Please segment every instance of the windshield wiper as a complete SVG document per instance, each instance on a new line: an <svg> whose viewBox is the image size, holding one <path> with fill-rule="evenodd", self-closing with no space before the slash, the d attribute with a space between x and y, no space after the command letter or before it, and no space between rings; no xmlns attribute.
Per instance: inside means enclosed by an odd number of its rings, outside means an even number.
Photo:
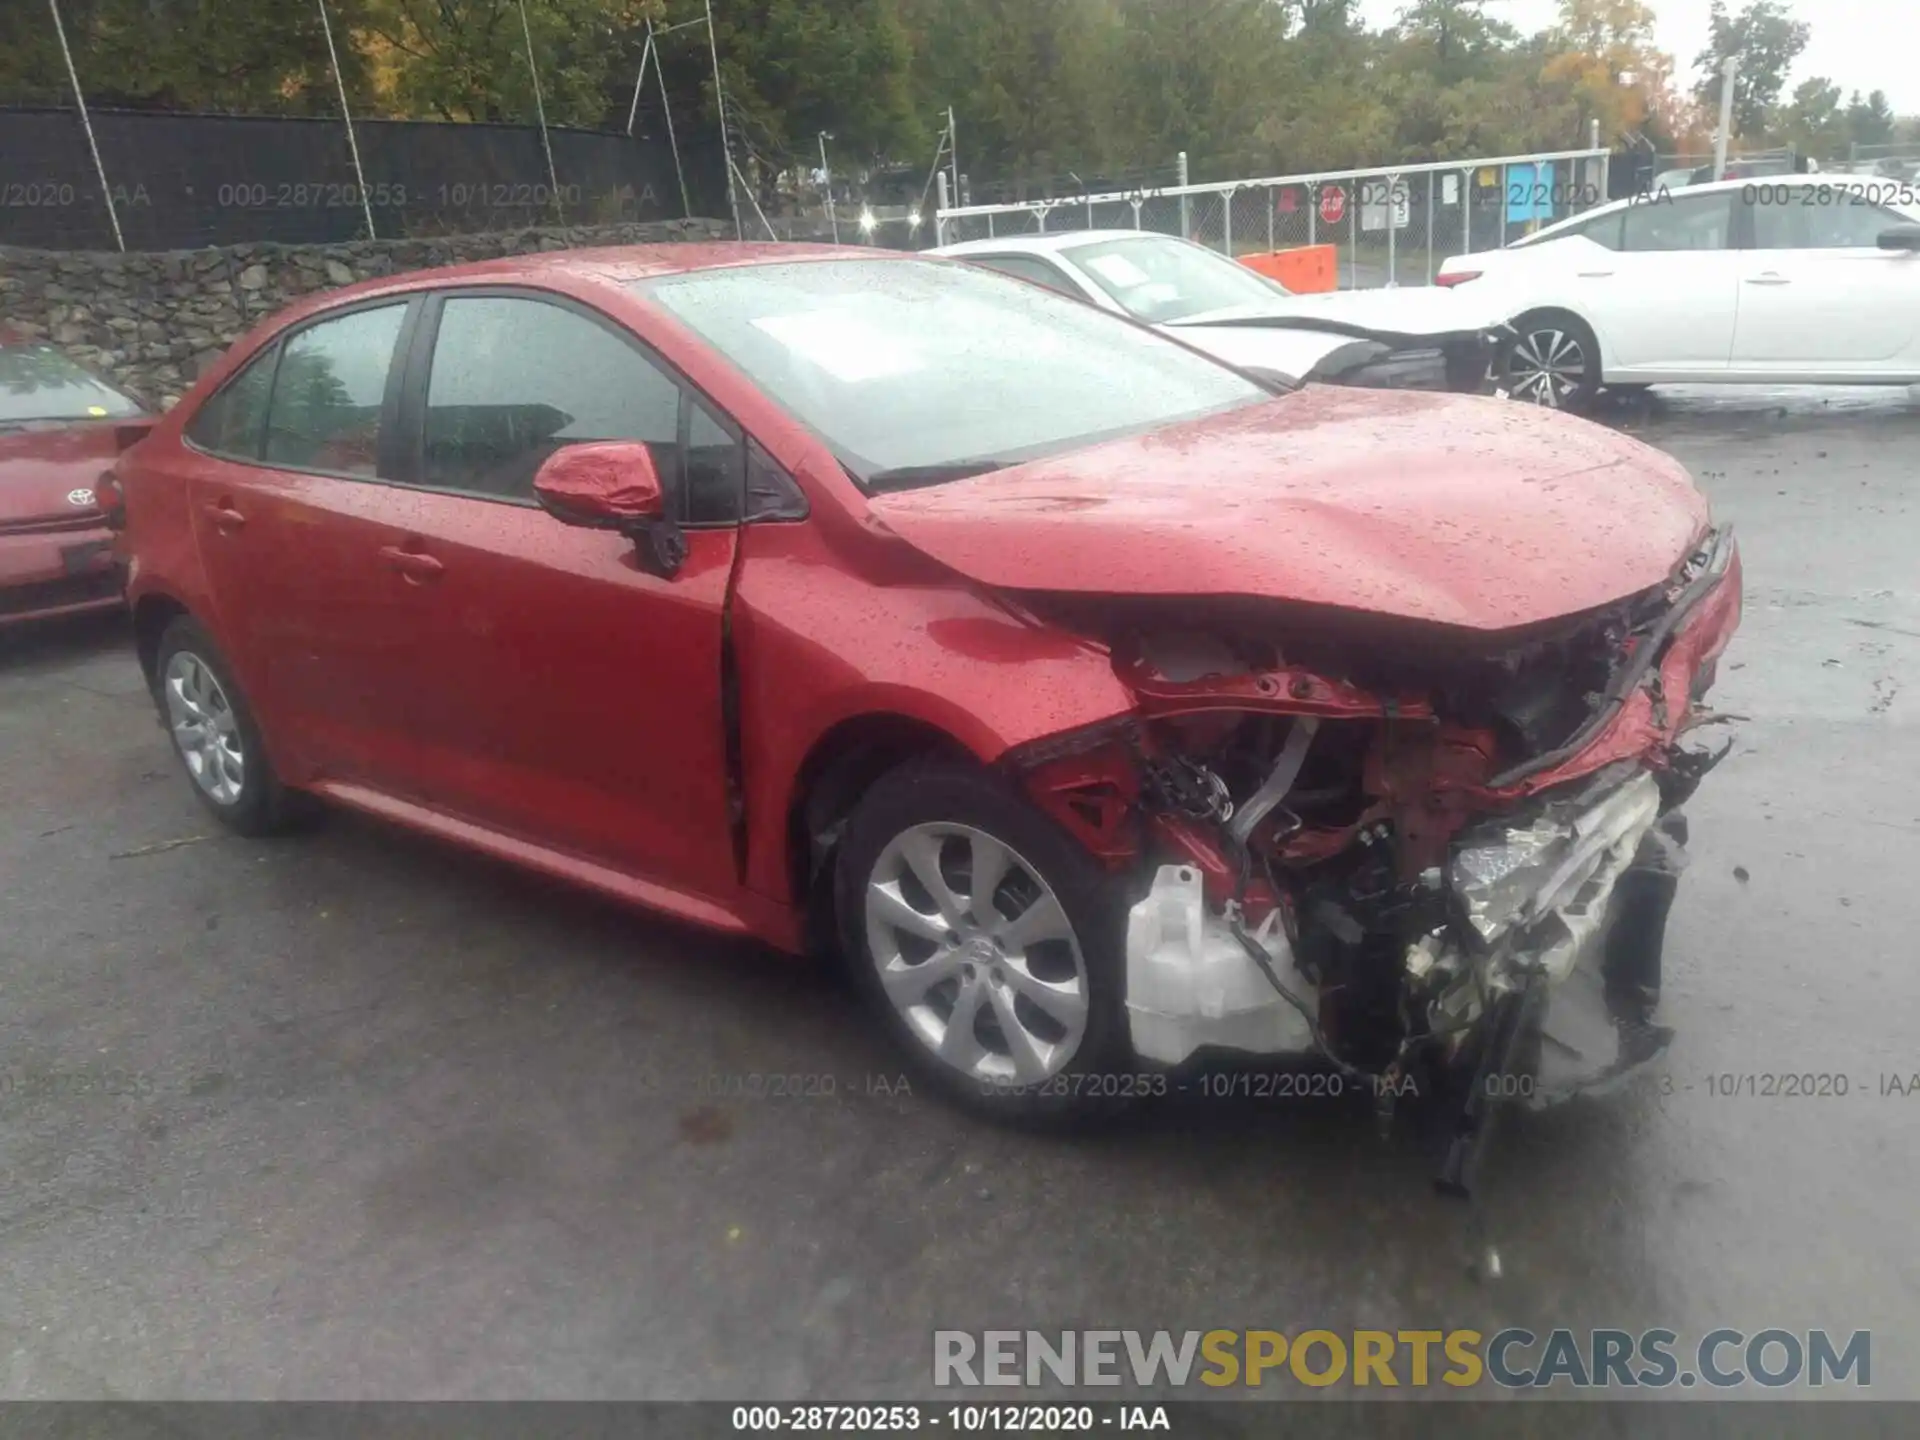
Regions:
<svg viewBox="0 0 1920 1440"><path fill-rule="evenodd" d="M885 469L871 473L866 478L867 487L874 492L909 489L970 478L1007 468L1014 462L998 460L976 459Z"/></svg>

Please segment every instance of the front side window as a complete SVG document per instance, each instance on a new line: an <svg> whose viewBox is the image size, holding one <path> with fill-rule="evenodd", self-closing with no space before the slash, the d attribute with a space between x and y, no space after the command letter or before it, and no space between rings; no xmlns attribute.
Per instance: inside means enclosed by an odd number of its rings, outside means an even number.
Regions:
<svg viewBox="0 0 1920 1440"><path fill-rule="evenodd" d="M633 288L669 311L828 445L855 478L875 490L932 483L1268 399L1271 393L1231 369L1086 304L967 266L942 261L850 259L723 267L631 282Z"/></svg>
<svg viewBox="0 0 1920 1440"><path fill-rule="evenodd" d="M745 477L745 450L739 438L698 404L691 404L685 465L686 499L682 515L691 524L720 523L740 518Z"/></svg>
<svg viewBox="0 0 1920 1440"><path fill-rule="evenodd" d="M271 344L209 399L185 428L184 435L196 448L221 456L257 462L261 456L278 344Z"/></svg>
<svg viewBox="0 0 1920 1440"><path fill-rule="evenodd" d="M1068 253L1072 263L1130 314L1149 323L1173 323L1219 311L1252 306L1270 306L1287 291L1248 268L1202 246L1162 236L1140 235L1075 247Z"/></svg>
<svg viewBox="0 0 1920 1440"><path fill-rule="evenodd" d="M534 476L543 462L564 445L589 441L630 440L648 444L666 493L677 494L680 387L619 335L581 314L541 300L498 296L451 296L443 302L429 375L424 430L424 484L499 498L532 499Z"/></svg>
<svg viewBox="0 0 1920 1440"><path fill-rule="evenodd" d="M0 347L0 427L38 423L132 418L142 412L138 403L79 366L50 344L32 343L23 345Z"/></svg>
<svg viewBox="0 0 1920 1440"><path fill-rule="evenodd" d="M1715 251L1727 249L1731 214L1730 191L1697 196L1654 198L1631 205L1626 209L1620 247L1629 252L1660 251Z"/></svg>
<svg viewBox="0 0 1920 1440"><path fill-rule="evenodd" d="M382 410L396 345L407 305L396 303L343 315L308 326L285 341L275 376L268 418L265 457L269 465L372 478L378 470Z"/></svg>
<svg viewBox="0 0 1920 1440"><path fill-rule="evenodd" d="M1816 249L1877 248L1879 234L1888 228L1913 222L1840 188L1832 189L1822 186L1791 187L1761 183L1750 188L1742 202L1751 212L1755 249Z"/></svg>

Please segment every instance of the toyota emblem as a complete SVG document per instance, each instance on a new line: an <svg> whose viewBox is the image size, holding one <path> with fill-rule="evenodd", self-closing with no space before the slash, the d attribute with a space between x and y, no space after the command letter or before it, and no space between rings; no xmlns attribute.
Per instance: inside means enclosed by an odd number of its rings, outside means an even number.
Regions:
<svg viewBox="0 0 1920 1440"><path fill-rule="evenodd" d="M78 488L68 492L66 498L68 503L77 507L93 506L95 502L95 491L89 488Z"/></svg>

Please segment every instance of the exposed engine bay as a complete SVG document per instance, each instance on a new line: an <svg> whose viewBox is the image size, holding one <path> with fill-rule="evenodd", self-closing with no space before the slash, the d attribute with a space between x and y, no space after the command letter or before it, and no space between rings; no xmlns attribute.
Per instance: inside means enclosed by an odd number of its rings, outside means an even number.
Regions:
<svg viewBox="0 0 1920 1440"><path fill-rule="evenodd" d="M1684 854L1684 801L1723 753L1697 748L1693 733L1718 719L1699 706L1739 617L1738 559L1729 531L1709 532L1661 588L1493 646L1470 637L1367 632L1365 623L1217 608L1187 630L1167 629L1164 609L1053 615L1084 630L1102 622L1115 668L1139 700L1136 713L1097 730L1055 737L1014 757L1030 794L1109 868L1135 883L1127 940L1127 1011L1136 1053L1170 1067L1213 1053L1316 1056L1387 1095L1452 1086L1466 1096L1456 1172L1470 1165L1478 1103L1491 1087L1540 1106L1611 1082L1661 1053L1671 1034L1654 1024L1665 919Z"/></svg>

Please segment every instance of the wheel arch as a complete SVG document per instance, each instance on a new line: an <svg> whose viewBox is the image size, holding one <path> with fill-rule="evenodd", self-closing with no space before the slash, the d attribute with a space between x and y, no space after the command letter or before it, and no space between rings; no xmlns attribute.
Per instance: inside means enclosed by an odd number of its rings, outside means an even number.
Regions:
<svg viewBox="0 0 1920 1440"><path fill-rule="evenodd" d="M158 653L162 637L173 620L181 616L192 616L190 608L175 595L162 591L149 591L137 597L132 610L136 655L149 689L154 691L158 682L157 669Z"/></svg>
<svg viewBox="0 0 1920 1440"><path fill-rule="evenodd" d="M792 894L804 908L806 932L811 947L834 943L832 861L846 821L866 790L884 774L911 760L935 757L980 764L982 759L954 733L923 718L892 711L871 711L842 719L816 738L796 774L786 819L786 870Z"/></svg>
<svg viewBox="0 0 1920 1440"><path fill-rule="evenodd" d="M1575 305L1559 302L1532 305L1519 310L1509 322L1517 332L1521 330L1523 321L1545 317L1564 317L1578 322L1594 339L1594 363L1597 371L1595 385L1605 384L1606 375L1606 341L1601 329L1593 317Z"/></svg>

